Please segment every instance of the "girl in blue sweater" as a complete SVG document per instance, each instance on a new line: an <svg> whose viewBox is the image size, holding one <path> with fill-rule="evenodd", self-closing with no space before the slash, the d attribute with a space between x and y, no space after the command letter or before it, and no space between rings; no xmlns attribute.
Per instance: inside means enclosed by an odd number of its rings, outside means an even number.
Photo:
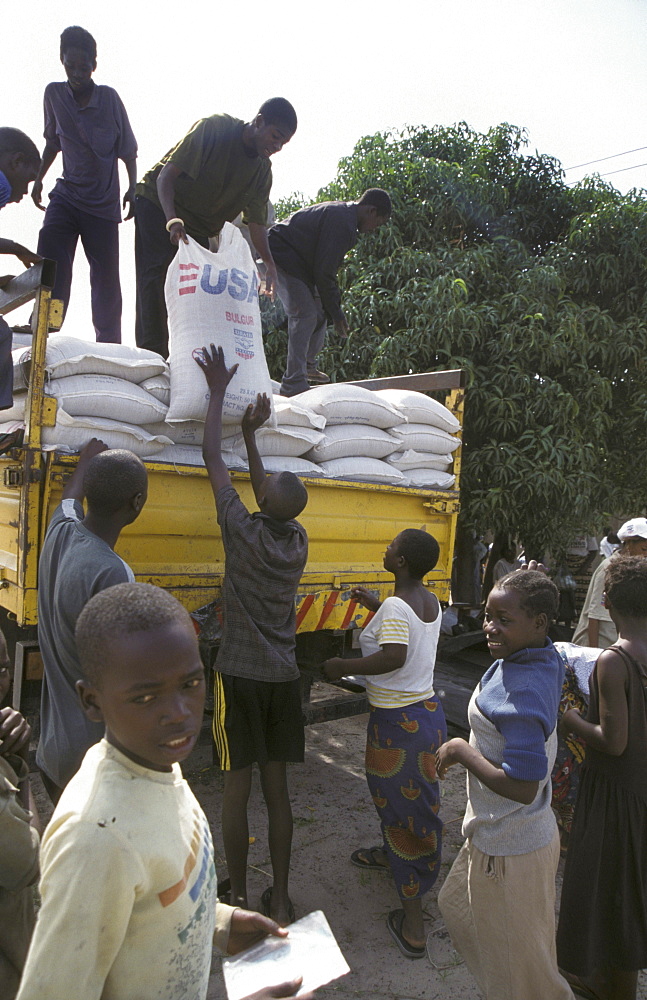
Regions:
<svg viewBox="0 0 647 1000"><path fill-rule="evenodd" d="M460 952L487 1000L570 1000L572 993L557 969L555 949L555 875L559 859L559 838L551 804L551 773L557 745L556 723L564 672L563 664L546 632L557 611L559 596L556 586L544 573L529 570L513 572L499 580L487 598L484 627L490 652L496 659L474 692L467 712L471 727L470 740L451 739L436 752L438 778L444 778L449 767L460 762L467 770L467 807L462 828L466 840L440 892L438 902L456 950Z"/></svg>

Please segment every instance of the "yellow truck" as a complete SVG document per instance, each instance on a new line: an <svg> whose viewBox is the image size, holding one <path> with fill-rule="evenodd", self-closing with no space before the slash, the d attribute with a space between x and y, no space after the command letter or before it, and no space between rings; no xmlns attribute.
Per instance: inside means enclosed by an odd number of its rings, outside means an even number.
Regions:
<svg viewBox="0 0 647 1000"><path fill-rule="evenodd" d="M461 448L454 453L455 487L450 491L304 477L310 498L301 519L309 535L309 559L297 593L297 656L304 667L351 646L352 633L366 624L370 614L350 597L351 586L363 585L383 598L389 594L393 579L381 566L385 547L398 532L409 526L430 531L440 544L440 562L425 581L441 601L448 602L459 499ZM49 261L23 272L0 292L0 315L31 299L35 300L31 370L26 404L24 439L18 445L8 438L0 463L0 622L13 621L21 635L35 637L39 554L51 514L60 501L62 488L78 459L41 450L41 427L54 424L57 402L45 392L45 358L47 331L60 325L61 304L51 299ZM224 553L206 470L148 460L149 488L148 501L139 518L122 532L116 550L132 568L137 579L170 590L192 614L219 598L224 568ZM445 403L461 422L465 398L463 372L459 370L356 382L370 389L406 388L447 392ZM323 704L311 712L311 720L349 713L354 704L350 695L333 709ZM232 479L245 504L255 506L248 473L232 472Z"/></svg>

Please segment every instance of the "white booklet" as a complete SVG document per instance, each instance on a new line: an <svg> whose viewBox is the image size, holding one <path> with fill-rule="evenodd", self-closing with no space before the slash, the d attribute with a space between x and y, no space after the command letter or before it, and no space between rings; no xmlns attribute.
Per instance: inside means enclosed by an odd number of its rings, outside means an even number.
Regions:
<svg viewBox="0 0 647 1000"><path fill-rule="evenodd" d="M228 1000L241 1000L264 987L276 985L303 976L303 983L298 995L326 984L350 971L323 912L318 910L288 926L288 938L268 937L235 957L224 959L222 964Z"/></svg>

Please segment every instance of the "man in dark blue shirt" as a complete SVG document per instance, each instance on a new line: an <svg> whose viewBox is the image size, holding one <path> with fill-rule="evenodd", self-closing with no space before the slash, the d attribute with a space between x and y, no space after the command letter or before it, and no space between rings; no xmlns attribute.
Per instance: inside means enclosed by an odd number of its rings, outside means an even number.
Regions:
<svg viewBox="0 0 647 1000"><path fill-rule="evenodd" d="M0 209L10 202L19 202L27 192L28 186L36 177L40 164L40 156L35 145L27 135L18 129L3 126L0 130ZM4 319L0 316L0 411L11 408L13 401L13 369L11 361L12 331ZM26 268L39 262L40 258L23 246L8 239L0 239L0 254L11 254L17 257ZM11 280L12 275L2 275L0 279L0 289Z"/></svg>
<svg viewBox="0 0 647 1000"><path fill-rule="evenodd" d="M121 218L118 160L124 160L128 173L129 187L123 198L123 207L129 206L128 220L132 217L136 169L137 144L124 107L116 91L109 87L94 85L92 74L96 68L96 41L85 29L76 26L65 29L61 36L61 58L68 82L50 83L45 90L44 103L46 144L39 173L32 191L33 202L41 209L43 178L59 152L63 154L63 174L52 191L38 242L38 254L57 261L57 273L53 297L62 300L66 310L70 296L73 263L77 242L80 235L90 267L93 324L99 341L120 343L122 302L119 274L119 249L118 228Z"/></svg>
<svg viewBox="0 0 647 1000"><path fill-rule="evenodd" d="M373 231L388 221L391 214L391 199L382 189L368 189L357 202L326 202L312 205L296 212L287 219L272 226L269 232L269 245L278 270L277 290L288 317L288 357L281 390L283 395L292 396L309 389L309 382L325 383L330 379L316 368L317 356L323 347L328 317L339 335L344 339L348 334L348 325L341 306L341 296L337 281L337 272L346 253L355 245L359 234Z"/></svg>

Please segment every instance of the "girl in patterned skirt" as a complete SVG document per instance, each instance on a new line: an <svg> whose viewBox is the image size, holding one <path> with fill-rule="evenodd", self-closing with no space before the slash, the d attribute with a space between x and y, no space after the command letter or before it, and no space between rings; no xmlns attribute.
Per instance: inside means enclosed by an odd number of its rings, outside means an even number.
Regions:
<svg viewBox="0 0 647 1000"><path fill-rule="evenodd" d="M368 698L371 707L367 729L366 773L369 789L382 825L382 845L354 852L351 861L365 869L390 869L402 906L389 912L386 925L401 953L412 960L425 956L425 937L422 900L436 880L440 866L442 823L438 815L439 791L434 761L435 750L447 739L444 712L432 686L441 615L439 602L421 581L436 565L439 555L438 542L424 530L406 529L393 540L384 554L384 568L395 575L395 595L382 602L364 588L355 588L350 595L375 614L359 638L362 651L361 673L366 677ZM337 680L348 672L348 660L333 657L322 666L329 680Z"/></svg>

